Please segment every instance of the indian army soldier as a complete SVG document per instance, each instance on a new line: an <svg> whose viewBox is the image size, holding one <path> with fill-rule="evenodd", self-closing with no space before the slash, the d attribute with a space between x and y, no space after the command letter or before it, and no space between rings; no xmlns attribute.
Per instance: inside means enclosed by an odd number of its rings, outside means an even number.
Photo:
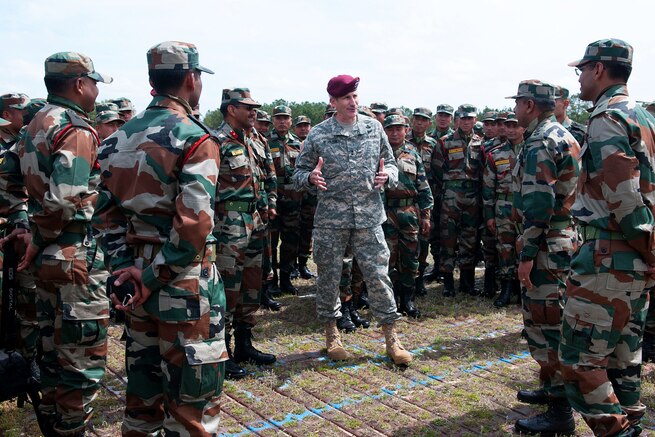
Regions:
<svg viewBox="0 0 655 437"><path fill-rule="evenodd" d="M332 117L336 112L335 108L330 104L328 103L326 106L324 113L323 119L326 120Z"/></svg>
<svg viewBox="0 0 655 437"><path fill-rule="evenodd" d="M146 110L134 117L103 143L99 155L102 180L95 220L110 258L113 286L118 290L131 282L133 295L121 302L113 292L112 299L117 309L127 311L126 373L128 378L122 436L180 435L211 436L218 432L219 397L222 387L225 361L228 357L224 342L225 300L221 279L215 265L216 245L212 235L214 220L214 201L220 161L218 143L210 130L193 116L192 109L199 100L202 88L201 72L213 73L200 65L198 51L193 44L169 41L152 46L147 52L148 72L154 95Z"/></svg>
<svg viewBox="0 0 655 437"><path fill-rule="evenodd" d="M257 108L262 106L252 99L248 88L223 89L220 110L225 119L217 131L220 147L221 162L217 187L214 235L218 242L218 267L224 282L227 303L226 344L230 352L231 331L233 327L235 344L233 358L234 363L249 362L259 365L272 364L277 359L274 355L262 353L252 345L252 329L256 324L255 312L260 308L262 279L262 255L267 229L256 205L261 202L262 176L252 141L246 132L254 127ZM234 369L240 376L242 369Z"/></svg>
<svg viewBox="0 0 655 437"><path fill-rule="evenodd" d="M18 141L18 135L20 130L24 124L24 110L30 102L29 97L24 94L14 93L11 93L0 96L0 116L10 124L0 127L0 155L2 154Z"/></svg>
<svg viewBox="0 0 655 437"><path fill-rule="evenodd" d="M437 140L442 138L454 132L450 126L453 119L454 111L453 107L447 104L441 104L436 107L435 122L435 128L429 135L433 138Z"/></svg>
<svg viewBox="0 0 655 437"><path fill-rule="evenodd" d="M440 269L444 278L443 296L450 297L455 295L453 272L457 258L460 270L460 292L472 295L478 294L474 285L475 276L476 252L478 245L478 230L481 220L481 190L483 167L482 144L481 138L472 132L476 119L476 108L472 105L464 104L459 106L457 111L460 116L460 122L458 130L443 138L441 146L436 148L433 155L431 167L437 191L441 193L440 230Z"/></svg>
<svg viewBox="0 0 655 437"><path fill-rule="evenodd" d="M389 109L386 103L378 102L374 102L370 104L370 109L374 114L376 119L382 124L383 124L388 110Z"/></svg>
<svg viewBox="0 0 655 437"><path fill-rule="evenodd" d="M586 132L586 127L583 125L570 119L567 114L567 109L570 103L569 96L569 90L561 86L557 86L556 91L556 104L554 114L558 122L561 124L571 133L581 146L583 146Z"/></svg>
<svg viewBox="0 0 655 437"><path fill-rule="evenodd" d="M429 234L431 209L433 205L433 201L423 164L423 159L414 145L406 140L404 132L406 127L404 118L397 115L390 115L385 118L384 127L398 167L398 184L394 187L385 187L385 210L387 219L383 226L385 236L390 252L389 270L400 312L414 318L420 317L420 312L414 303L414 296L416 291L417 275L421 274L419 263L419 246L421 238L426 239ZM431 114L426 117L422 115L430 123ZM425 108L418 108L419 112Z"/></svg>
<svg viewBox="0 0 655 437"><path fill-rule="evenodd" d="M98 134L100 141L102 141L118 130L125 122L120 116L117 105L113 103L103 103L96 105L95 111L96 113L95 117L94 126Z"/></svg>
<svg viewBox="0 0 655 437"><path fill-rule="evenodd" d="M304 191L302 195L300 217L300 236L298 254L298 267L300 278L307 280L313 278L314 276L307 266L307 264L312 252L312 236L314 216L316 211L317 199L315 191ZM295 118L294 132L302 142L305 140L311 128L311 118L301 115Z"/></svg>
<svg viewBox="0 0 655 437"><path fill-rule="evenodd" d="M266 138L268 137L271 124L271 119L269 114L261 109L257 109L257 117L255 122L255 126L254 126L258 133L259 133Z"/></svg>
<svg viewBox="0 0 655 437"><path fill-rule="evenodd" d="M329 80L327 88L331 103L336 109L335 116L313 128L304 144L293 177L296 189L318 188L318 202L314 229L315 258L318 270L316 303L319 321L324 322L328 357L333 360L349 359L349 355L342 344L336 321L341 315L339 301L339 285L346 246L350 244L368 287L371 310L381 324L385 337L386 351L396 365L405 365L412 361L412 355L404 349L397 336L395 324L399 318L388 273L389 252L381 225L386 220L380 189L386 184L393 189L399 179L393 153L380 122L357 114L358 102L357 87L360 79L347 75L340 75Z"/></svg>
<svg viewBox="0 0 655 437"><path fill-rule="evenodd" d="M427 135L427 131L431 124L432 120L432 112L427 108L415 108L412 117L412 129L407 136L407 140L415 146L422 160L428 183L429 185L433 179L431 168L431 161L434 150L438 145L437 140ZM428 265L427 258L429 251L429 238L419 233L419 237L418 275L415 282L415 293L419 296L423 296L427 294L423 276Z"/></svg>
<svg viewBox="0 0 655 437"><path fill-rule="evenodd" d="M129 121L133 117L134 113L134 106L129 98L122 97L120 98L114 99L110 101L118 106L118 110L121 118L125 121Z"/></svg>
<svg viewBox="0 0 655 437"><path fill-rule="evenodd" d="M107 349L106 335L109 322L109 302L103 289L107 278L102 251L98 249L92 232L91 221L97 198L98 171L95 165L99 139L88 118L88 113L94 110L98 90L97 82L111 83L112 79L95 71L91 59L83 54L72 52L59 52L45 59L45 85L48 92L47 105L39 111L24 131L17 148L26 191L35 208L30 220L31 241L18 267L19 273L30 267L35 279L37 298L37 314L41 336L43 355L40 366L43 398L39 407L45 418L44 435L82 436L93 411L91 405L104 374Z"/></svg>
<svg viewBox="0 0 655 437"><path fill-rule="evenodd" d="M578 192L572 211L580 226L583 243L574 256L567 285L559 356L566 387L566 395L573 408L580 413L595 435L610 436L638 436L642 430L640 422L647 408L641 401L641 337L649 301L648 292L654 285L655 259L655 169L655 119L629 96L627 82L632 70L633 47L624 41L616 39L603 39L589 44L582 59L568 64L576 67L579 78L581 100L593 102L587 127Z"/></svg>
<svg viewBox="0 0 655 437"><path fill-rule="evenodd" d="M525 142L520 151L513 173L513 205L519 227L517 251L519 257L518 278L522 285L523 332L531 354L540 367L539 376L541 388L537 390L520 390L517 395L519 401L535 404L549 404L546 412L530 418L517 420L515 427L518 432L539 433L543 428L554 433L573 433L575 425L564 390L564 385L557 355L560 339L561 316L565 294L565 283L572 255L577 245L577 231L572 221L571 213L579 171L579 145L572 135L554 119L555 86L538 80L520 81L517 94L508 98L515 99L515 112L519 125L525 128Z"/></svg>
<svg viewBox="0 0 655 437"><path fill-rule="evenodd" d="M298 291L291 281L291 274L295 267L295 263L298 256L300 228L300 216L302 193L295 190L291 179L301 146L300 140L290 131L292 119L292 112L290 106L280 105L273 108L273 124L274 128L269 139L269 145L275 166L278 196L277 203L277 215L272 232L273 265L274 273L279 266L280 281L279 285L282 292L297 295ZM279 263L276 264L278 237L281 241L279 253Z"/></svg>
<svg viewBox="0 0 655 437"><path fill-rule="evenodd" d="M492 140L496 137L496 117L497 113L493 111L488 111L483 114L481 121L483 125L483 130L484 134L483 139L483 143Z"/></svg>
<svg viewBox="0 0 655 437"><path fill-rule="evenodd" d="M512 295L520 293L520 286L516 277L516 270L517 260L515 248L515 243L517 238L516 225L512 217L513 194L512 189L512 172L515 166L517 154L523 141L523 128L519 126L515 114L510 112L504 122L504 129L507 135L506 141L486 152L482 194L483 198L483 221L496 243L496 252L498 256L498 274L501 285L501 295L493 302L496 307L508 306Z"/></svg>

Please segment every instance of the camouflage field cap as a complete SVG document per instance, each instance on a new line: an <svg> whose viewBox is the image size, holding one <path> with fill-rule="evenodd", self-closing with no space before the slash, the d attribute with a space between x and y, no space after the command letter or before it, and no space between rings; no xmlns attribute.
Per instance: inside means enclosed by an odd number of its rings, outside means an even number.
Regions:
<svg viewBox="0 0 655 437"><path fill-rule="evenodd" d="M119 106L111 102L97 104L95 110L96 111L95 124L103 124L108 123L114 121L120 121L122 125L125 121L120 118L119 110Z"/></svg>
<svg viewBox="0 0 655 437"><path fill-rule="evenodd" d="M433 114L431 110L427 108L424 107L414 108L413 115L414 117L418 116L426 118L431 119Z"/></svg>
<svg viewBox="0 0 655 437"><path fill-rule="evenodd" d="M497 113L493 111L488 111L483 114L481 122L482 120L483 124L485 121L496 121L497 115Z"/></svg>
<svg viewBox="0 0 655 437"><path fill-rule="evenodd" d="M389 110L387 104L380 102L375 102L370 104L370 108L372 112L376 113L385 113Z"/></svg>
<svg viewBox="0 0 655 437"><path fill-rule="evenodd" d="M507 112L507 117L505 121L505 124L510 123L518 123L518 121L514 112L509 112L508 114Z"/></svg>
<svg viewBox="0 0 655 437"><path fill-rule="evenodd" d="M336 111L335 107L330 104L327 104L326 107L324 114L326 115L330 115L335 113Z"/></svg>
<svg viewBox="0 0 655 437"><path fill-rule="evenodd" d="M33 119L37 112L41 110L47 103L46 99L40 98L30 99L30 103L26 105L24 114L23 118L24 124L28 124Z"/></svg>
<svg viewBox="0 0 655 437"><path fill-rule="evenodd" d="M95 71L92 60L87 56L83 54L75 52L58 52L45 59L45 77L50 78L73 78L86 76L98 82L107 83L111 83L113 78Z"/></svg>
<svg viewBox="0 0 655 437"><path fill-rule="evenodd" d="M397 107L393 107L393 108L388 109L386 113L386 116L396 114L394 115L399 115L403 116L405 115L403 110L401 108Z"/></svg>
<svg viewBox="0 0 655 437"><path fill-rule="evenodd" d="M260 122L264 122L271 123L271 119L270 115L266 112L260 109L258 109L257 112L257 116L256 120Z"/></svg>
<svg viewBox="0 0 655 437"><path fill-rule="evenodd" d="M505 97L509 99L528 98L539 101L555 101L555 86L549 83L538 80L525 80L520 82L517 93L516 95Z"/></svg>
<svg viewBox="0 0 655 437"><path fill-rule="evenodd" d="M392 126L399 125L407 127L408 125L404 116L396 114L386 115L383 125L385 129Z"/></svg>
<svg viewBox="0 0 655 437"><path fill-rule="evenodd" d="M458 107L457 112L461 118L468 117L476 117L477 115L477 109L474 105L468 104L463 104Z"/></svg>
<svg viewBox="0 0 655 437"><path fill-rule="evenodd" d="M291 117L292 116L292 112L291 108L285 105L279 105L273 108L273 117L280 116L287 116Z"/></svg>
<svg viewBox="0 0 655 437"><path fill-rule="evenodd" d="M507 117L510 112L506 111L503 111L496 114L496 121L499 121L504 122L507 118Z"/></svg>
<svg viewBox="0 0 655 437"><path fill-rule="evenodd" d="M11 108L21 110L25 109L30 102L30 98L26 95L21 93L8 93L0 96L0 110L3 110L7 108Z"/></svg>
<svg viewBox="0 0 655 437"><path fill-rule="evenodd" d="M134 111L134 106L130 99L122 97L121 98L113 99L112 98L111 102L117 105L118 109L119 112L126 111Z"/></svg>
<svg viewBox="0 0 655 437"><path fill-rule="evenodd" d="M369 107L360 105L359 107L358 105L358 114L360 114L369 117L374 118L377 116L376 115Z"/></svg>
<svg viewBox="0 0 655 437"><path fill-rule="evenodd" d="M245 105L257 108L263 106L253 99L252 100L249 88L235 88L233 89L223 89L222 94L221 106L226 105Z"/></svg>
<svg viewBox="0 0 655 437"><path fill-rule="evenodd" d="M561 86L556 86L555 94L555 98L558 99L568 99L569 97L569 91L568 89Z"/></svg>
<svg viewBox="0 0 655 437"><path fill-rule="evenodd" d="M175 41L165 41L150 48L147 53L148 70L197 70L211 74L215 74L213 71L199 64L199 55L196 46L190 43Z"/></svg>
<svg viewBox="0 0 655 437"><path fill-rule="evenodd" d="M300 115L301 116L297 116L294 125L296 126L300 124L311 124L311 120L308 116Z"/></svg>
<svg viewBox="0 0 655 437"><path fill-rule="evenodd" d="M454 113L454 108L451 106L447 104L439 104L436 109L436 113L444 113L448 114L452 116Z"/></svg>
<svg viewBox="0 0 655 437"><path fill-rule="evenodd" d="M632 64L633 51L633 47L625 41L619 39L612 38L608 39L603 39L590 43L587 47L584 55L582 59L567 64L572 67L577 67L586 63L603 61L618 62L628 64Z"/></svg>

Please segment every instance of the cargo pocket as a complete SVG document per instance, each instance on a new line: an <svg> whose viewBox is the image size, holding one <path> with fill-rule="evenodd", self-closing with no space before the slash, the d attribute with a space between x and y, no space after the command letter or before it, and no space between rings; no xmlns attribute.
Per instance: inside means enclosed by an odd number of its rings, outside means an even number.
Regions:
<svg viewBox="0 0 655 437"><path fill-rule="evenodd" d="M567 346L583 353L590 353L596 356L606 356L614 347L621 333L612 329L614 311L613 307L607 307L582 301L576 298L569 298L566 303L563 314L562 336Z"/></svg>
<svg viewBox="0 0 655 437"><path fill-rule="evenodd" d="M180 390L180 397L182 401L191 402L201 399L207 399L220 395L222 388L222 375L220 363L227 360L228 356L224 341L216 340L215 341L194 343L183 345L186 361L183 363Z"/></svg>
<svg viewBox="0 0 655 437"><path fill-rule="evenodd" d="M106 339L108 326L109 322L108 319L103 319L99 320L63 320L61 330L61 344L68 345L74 345L77 347L93 347Z"/></svg>
<svg viewBox="0 0 655 437"><path fill-rule="evenodd" d="M572 239L566 236L554 237L546 238L547 252L547 257L546 264L548 269L557 271L568 270L570 267L572 253L573 254L575 247Z"/></svg>
<svg viewBox="0 0 655 437"><path fill-rule="evenodd" d="M645 274L647 267L642 258L636 252L616 252L612 253L612 268L607 276L606 289L627 292L642 292L646 287L646 278Z"/></svg>
<svg viewBox="0 0 655 437"><path fill-rule="evenodd" d="M56 284L87 284L88 280L88 269L86 257L87 248L81 245L58 247L49 246L35 259L35 275L42 281L52 282Z"/></svg>

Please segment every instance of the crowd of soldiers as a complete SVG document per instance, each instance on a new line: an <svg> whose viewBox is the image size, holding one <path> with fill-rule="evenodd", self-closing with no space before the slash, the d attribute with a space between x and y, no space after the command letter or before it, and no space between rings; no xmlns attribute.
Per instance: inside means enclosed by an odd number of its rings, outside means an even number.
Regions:
<svg viewBox="0 0 655 437"><path fill-rule="evenodd" d="M0 215L6 230L0 246L12 245L20 256L18 282L19 349L41 381L44 436L83 436L104 369L110 313L125 314L127 402L122 430L125 436L152 435L160 430L176 435L210 435L216 430L223 378L240 379L248 374L241 364L271 365L277 357L259 350L252 343L258 309L280 310L279 294L299 294L292 280L316 278L307 261L313 257L317 265L317 313L326 326L327 355L334 360L348 359L339 333L371 326L359 310L369 307L385 333L386 351L396 365L406 365L413 359L399 342L394 326L401 314L420 319L415 297L427 295L426 281L442 281L441 297L482 296L501 309L514 300L522 305L525 338L540 369L538 390L520 390L517 398L526 403L549 404L546 413L516 422L516 430L528 433L573 433L572 407L580 412L596 435L638 435L645 408L638 398L642 337L646 338L643 359L651 359L655 317L646 317L655 264L654 206L655 118L628 99L626 84L631 70L632 47L617 39L592 42L576 66L580 75L581 99L594 102L588 128L568 118L569 90L537 79L520 82L513 111L484 113L480 120L474 105L420 107L409 116L380 102L358 107L358 78L341 75L328 82L329 103L320 126L282 104L266 114L247 88L224 89L221 98L222 123L215 131L201 123L197 109L202 87L201 73L214 74L200 64L193 44L167 41L151 48L146 55L153 100L138 116L127 97L96 104L97 83L110 83L113 79L96 71L90 58L75 52L59 52L45 59L46 99L32 99L18 92L0 96ZM484 260L483 289L475 286L475 267ZM455 290L455 269L459 270L459 288Z"/></svg>

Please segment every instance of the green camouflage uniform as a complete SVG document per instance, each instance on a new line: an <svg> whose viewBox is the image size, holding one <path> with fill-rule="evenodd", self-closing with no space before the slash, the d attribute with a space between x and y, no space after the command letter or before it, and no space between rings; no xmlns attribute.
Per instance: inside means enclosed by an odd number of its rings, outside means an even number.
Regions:
<svg viewBox="0 0 655 437"><path fill-rule="evenodd" d="M106 336L109 319L109 304L104 287L107 276L101 251L97 249L90 223L97 197L98 170L95 165L98 142L97 134L90 125L85 111L78 105L62 97L50 94L48 103L34 118L25 130L18 144L21 169L28 195L35 201L35 209L30 220L33 246L39 248L32 269L37 289L37 310L43 349L41 372L43 400L40 409L54 424L55 431L63 435L76 434L82 431L93 410L90 404L95 397L104 373L107 350ZM62 52L50 56L45 63L46 77L72 78L86 76L96 81L111 82L111 78L103 76L94 71L92 61L84 55L71 52Z"/></svg>
<svg viewBox="0 0 655 437"><path fill-rule="evenodd" d="M302 194L300 217L300 230L298 254L299 259L303 260L302 264L307 265L307 260L311 257L312 251L312 242L313 222L317 204L317 198L315 190L305 190ZM311 118L301 115L296 118L295 125L306 123L311 124Z"/></svg>
<svg viewBox="0 0 655 437"><path fill-rule="evenodd" d="M591 109L585 144L582 151L582 167L577 198L572 210L580 225L584 242L572 260L571 273L567 285L567 300L564 310L560 356L569 402L579 412L596 435L627 435L630 425L637 426L646 409L640 400L641 388L641 337L648 306L648 290L655 284L646 272L648 267L655 265L655 192L653 182L655 178L655 119L630 98L625 84L616 84L604 90ZM632 47L620 40L601 40L587 46L584 62L605 60L631 63ZM583 61L579 61L568 65L577 66Z"/></svg>
<svg viewBox="0 0 655 437"><path fill-rule="evenodd" d="M522 305L524 324L524 332L531 354L540 367L539 379L544 390L552 397L564 398L564 387L557 356L560 339L561 316L564 300L565 284L571 257L577 245L577 231L572 222L570 210L574 200L579 171L579 145L568 131L557 122L551 112L544 112L530 123L524 134L525 142L519 153L513 172L513 205L519 227L517 246L520 261L534 261L530 277L533 289L522 288ZM511 98L528 98L554 101L554 87L544 82L531 80L520 82L518 94Z"/></svg>
<svg viewBox="0 0 655 437"><path fill-rule="evenodd" d="M581 147L584 145L584 141L586 132L586 127L582 124L572 120L567 117L561 123L574 137ZM556 90L556 99L569 99L569 89L559 86L558 86Z"/></svg>
<svg viewBox="0 0 655 437"><path fill-rule="evenodd" d="M323 158L322 173L327 185L327 191L318 190L318 203L314 225L314 258L318 268L317 289L317 310L319 321L326 322L340 318L339 285L346 247L349 242L367 285L371 310L381 325L392 323L400 317L397 312L390 280L388 276L389 254L381 225L386 219L380 190L374 189L374 178L379 166L380 159L384 157L385 169L389 176L388 185L393 188L399 179L393 153L380 123L368 117L358 115L352 130L346 129L333 117L317 125L310 131L296 164L293 179L296 189L310 189L309 174L317 165L319 157Z"/></svg>
<svg viewBox="0 0 655 437"><path fill-rule="evenodd" d="M96 217L113 271L131 266L142 269L142 284L153 292L143 305L127 313L126 369L128 378L125 413L122 428L123 436L157 435L162 428L166 435L187 436L213 436L218 432L219 396L222 389L224 362L228 357L224 342L225 300L222 282L215 265L216 247L211 233L214 222L214 204L219 167L219 145L208 129L192 115L192 109L185 100L169 95L155 95L145 111L134 117L103 142L99 155L102 182ZM164 42L148 50L149 69L205 69L198 65L198 53L192 43Z"/></svg>

